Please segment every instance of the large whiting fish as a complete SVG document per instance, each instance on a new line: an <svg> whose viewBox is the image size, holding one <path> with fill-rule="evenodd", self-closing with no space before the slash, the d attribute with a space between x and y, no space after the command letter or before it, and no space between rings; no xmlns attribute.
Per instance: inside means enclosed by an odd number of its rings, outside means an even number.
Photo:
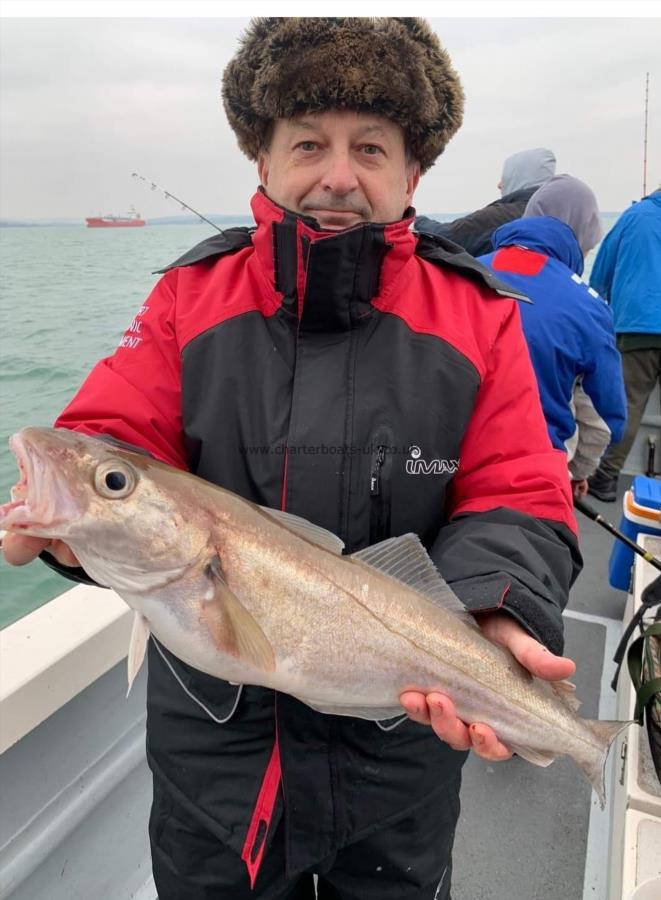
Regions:
<svg viewBox="0 0 661 900"><path fill-rule="evenodd" d="M0 527L19 533L65 540L94 581L113 588L136 612L129 656L129 681L140 668L149 632L185 663L213 676L235 682L261 685L291 694L317 711L384 721L403 712L398 699L403 690L440 691L450 695L462 720L486 722L511 749L531 762L544 767L563 754L573 757L605 804L604 770L609 745L626 723L581 719L571 685L546 682L530 675L505 649L490 642L438 573L416 535L404 534L345 557L338 537L295 516L256 505L196 477L104 441L62 429L26 428L10 439L21 473L10 502L0 508Z"/></svg>

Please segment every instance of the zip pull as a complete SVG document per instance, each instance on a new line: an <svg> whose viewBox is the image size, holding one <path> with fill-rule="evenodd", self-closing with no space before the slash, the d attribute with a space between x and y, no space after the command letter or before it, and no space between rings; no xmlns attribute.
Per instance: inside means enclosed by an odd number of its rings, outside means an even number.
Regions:
<svg viewBox="0 0 661 900"><path fill-rule="evenodd" d="M380 471L385 459L385 446L380 444L377 448L376 455L374 459L370 477L370 496L378 496L380 491Z"/></svg>

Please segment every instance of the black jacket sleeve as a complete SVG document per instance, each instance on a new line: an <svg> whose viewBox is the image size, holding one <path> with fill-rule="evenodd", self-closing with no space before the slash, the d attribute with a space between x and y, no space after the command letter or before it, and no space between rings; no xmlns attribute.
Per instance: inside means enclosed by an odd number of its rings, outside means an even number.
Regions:
<svg viewBox="0 0 661 900"><path fill-rule="evenodd" d="M475 258L490 253L493 249L491 238L495 230L501 225L520 217L523 213L528 201L538 187L520 189L465 216L446 223L441 223L424 216L417 217L415 223L416 230L423 233L434 234L447 238L462 247Z"/></svg>
<svg viewBox="0 0 661 900"><path fill-rule="evenodd" d="M431 549L431 556L442 575L458 596L472 612L484 612L501 608L510 614L534 637L555 653L563 653L563 630L561 614L567 603L569 589L580 571L582 562L576 538L567 526L555 521L539 519L514 509L498 508L484 512L459 515L443 528Z"/></svg>

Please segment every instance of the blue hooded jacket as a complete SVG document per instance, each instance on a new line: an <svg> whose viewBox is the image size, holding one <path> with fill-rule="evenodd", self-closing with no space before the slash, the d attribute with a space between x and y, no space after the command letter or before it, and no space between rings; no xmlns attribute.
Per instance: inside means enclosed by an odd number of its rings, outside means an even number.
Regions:
<svg viewBox="0 0 661 900"><path fill-rule="evenodd" d="M564 450L576 431L576 424L571 406L574 385L580 380L596 411L610 430L612 440L617 441L623 436L626 419L626 403L620 355L616 348L611 310L595 291L582 281L583 255L572 229L560 220L548 216L513 220L497 229L491 239L496 251L480 258L499 278L528 296L534 302L520 304L522 323L538 382L542 405L553 447Z"/></svg>
<svg viewBox="0 0 661 900"><path fill-rule="evenodd" d="M610 303L614 316L615 332L623 333L661 334L661 189L633 205L623 213L601 244L590 278L591 285Z"/></svg>

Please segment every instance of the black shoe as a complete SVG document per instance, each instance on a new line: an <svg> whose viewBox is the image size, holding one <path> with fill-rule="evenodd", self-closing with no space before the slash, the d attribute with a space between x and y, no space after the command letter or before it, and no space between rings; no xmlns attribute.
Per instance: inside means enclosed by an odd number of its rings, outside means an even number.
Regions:
<svg viewBox="0 0 661 900"><path fill-rule="evenodd" d="M618 476L607 476L601 469L597 469L593 475L588 478L588 494L589 494L604 502L615 502L617 495Z"/></svg>

